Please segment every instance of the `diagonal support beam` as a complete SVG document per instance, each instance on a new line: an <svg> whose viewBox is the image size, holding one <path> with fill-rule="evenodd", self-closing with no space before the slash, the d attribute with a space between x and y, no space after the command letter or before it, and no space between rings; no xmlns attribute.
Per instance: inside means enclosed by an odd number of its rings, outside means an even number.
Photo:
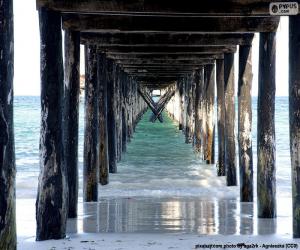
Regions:
<svg viewBox="0 0 300 250"><path fill-rule="evenodd" d="M144 100L155 115L157 115L158 113L156 106L156 105L152 99L147 92L140 87L138 88L138 92ZM158 116L159 120L162 124L163 121L161 116L160 118L159 115Z"/></svg>

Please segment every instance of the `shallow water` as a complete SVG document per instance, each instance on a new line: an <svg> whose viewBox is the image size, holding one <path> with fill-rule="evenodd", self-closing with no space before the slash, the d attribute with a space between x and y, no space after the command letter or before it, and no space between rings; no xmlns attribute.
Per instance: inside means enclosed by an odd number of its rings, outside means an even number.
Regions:
<svg viewBox="0 0 300 250"><path fill-rule="evenodd" d="M277 220L257 219L256 202L240 204L238 187L226 187L224 177L216 177L216 169L214 165L207 165L195 157L191 145L184 144L184 137L171 120L165 116L165 123L149 123L149 111L139 124L132 140L128 145L127 152L118 166L118 174L110 174L110 185L99 187L99 203L82 204L82 160L83 138L83 108L81 103L79 152L80 180L80 193L79 216L78 220L69 220L68 227L68 233L103 232L132 233L136 232L153 233L183 233L237 235L254 235L275 234L291 238L291 195L289 149L288 128L288 98L277 98L276 108L277 166L277 180L278 216ZM17 173L17 199L18 235L33 236L35 232L34 202L37 186L37 179L39 170L38 157L39 124L40 120L39 97L16 97L15 104L15 120ZM253 98L253 134L254 166L256 170L256 99ZM26 201L24 198L31 198Z"/></svg>

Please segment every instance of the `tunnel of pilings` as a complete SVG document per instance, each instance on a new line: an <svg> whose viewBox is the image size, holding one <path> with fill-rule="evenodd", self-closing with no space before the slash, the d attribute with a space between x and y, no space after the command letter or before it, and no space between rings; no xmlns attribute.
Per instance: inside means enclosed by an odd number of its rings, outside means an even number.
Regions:
<svg viewBox="0 0 300 250"><path fill-rule="evenodd" d="M77 216L78 184L78 120L80 44L85 45L85 115L83 200L87 202L98 200L98 183L105 185L109 183L109 173L117 173L117 164L131 139L138 121L149 106L153 113L152 121L161 120L161 112L166 108L173 119L177 121L180 129L184 132L187 143L192 143L196 151L209 164L216 164L218 176L226 176L228 186L238 185L237 170L240 177L240 202L253 202L253 193L257 192L258 217L263 218L276 218L276 184L274 107L275 103L275 70L276 32L280 18L275 14L280 14L281 8L277 0L227 1L208 0L200 1L142 1L88 0L84 1L62 0L37 0L37 9L39 16L41 47L41 93L40 174L36 206L37 240L60 239L66 236L66 220ZM15 163L13 117L14 25L12 0L3 0L0 5L0 185L0 249L16 249L15 195ZM300 43L300 19L297 1L288 4L289 24L289 112L293 213L293 237L300 237ZM259 78L257 140L257 190L253 190L253 169L251 131L252 116L251 103L252 69L252 40L255 33L259 33ZM239 51L238 97L238 113L235 115L234 56L238 47ZM158 103L154 103L150 95L153 89L162 89L162 97ZM218 157L214 160L214 131L218 130ZM238 119L238 147L235 143L234 123ZM64 32L64 55L62 48L62 28ZM218 110L213 110L216 96ZM236 148L238 149L239 167L236 158ZM219 119L214 122L214 111Z"/></svg>

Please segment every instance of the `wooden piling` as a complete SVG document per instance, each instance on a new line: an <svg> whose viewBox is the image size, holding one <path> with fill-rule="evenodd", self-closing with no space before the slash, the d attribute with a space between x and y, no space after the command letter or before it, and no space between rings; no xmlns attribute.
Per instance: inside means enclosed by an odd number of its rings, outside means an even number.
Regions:
<svg viewBox="0 0 300 250"><path fill-rule="evenodd" d="M0 249L4 249L11 250L16 249L17 245L16 230L15 207L15 171L16 173L15 160L14 142L13 101L14 97L13 92L14 62L14 31L13 8L13 1L9 0L3 0L0 5L0 56L0 126L0 205Z"/></svg>
<svg viewBox="0 0 300 250"><path fill-rule="evenodd" d="M275 94L276 88L275 73L276 51L276 33L260 33L259 54L259 79L257 119L257 165L257 193L258 213L258 217L263 218L276 218L276 169L275 165L276 157L275 153L276 149L275 140L275 123L274 119L275 107Z"/></svg>
<svg viewBox="0 0 300 250"><path fill-rule="evenodd" d="M193 91L193 86L192 77L189 75L187 75L185 79L186 83L185 85L186 89L186 116L185 135L185 143L192 143L193 137L192 131L193 109L193 94L192 89Z"/></svg>
<svg viewBox="0 0 300 250"><path fill-rule="evenodd" d="M117 171L117 145L116 122L116 89L115 74L116 70L115 66L112 61L113 60L107 59L107 73L106 71L107 77L107 106L108 108L107 113L107 117L108 139L108 143L109 165L109 172L112 173L116 173Z"/></svg>
<svg viewBox="0 0 300 250"><path fill-rule="evenodd" d="M201 101L202 92L203 88L204 80L204 76L203 67L202 67L195 73L197 74L195 94L195 144L194 142L195 153L200 156L202 149L201 150L202 133L201 129L202 125L203 107Z"/></svg>
<svg viewBox="0 0 300 250"><path fill-rule="evenodd" d="M203 126L206 126L206 143L204 155L204 159L207 163L208 164L213 164L214 156L213 157L214 149L214 110L215 88L215 65L213 64L209 64L204 66L205 68L205 87L204 85L206 100L205 98L206 106L205 105L206 112L205 110L206 116L206 124Z"/></svg>
<svg viewBox="0 0 300 250"><path fill-rule="evenodd" d="M109 182L109 164L108 149L107 114L107 87L106 64L106 59L104 54L99 54L97 57L97 72L98 86L99 90L98 94L99 106L98 104L99 126L99 181L101 185L107 185Z"/></svg>
<svg viewBox="0 0 300 250"><path fill-rule="evenodd" d="M292 177L292 187L293 209L293 236L296 238L300 238L300 74L299 76L300 68L300 32L299 28L300 22L300 15L295 17L289 17L289 49L290 53L289 62L289 104L290 126L290 149L291 155Z"/></svg>
<svg viewBox="0 0 300 250"><path fill-rule="evenodd" d="M65 237L66 233L66 225L68 210L68 193L67 172L63 157L63 135L62 131L63 111L62 107L63 103L63 92L64 80L62 50L61 19L59 12L48 11L42 8L39 12L41 47L41 123L40 146L40 172L36 205L36 219L37 223L36 236L37 241L53 239L61 239Z"/></svg>
<svg viewBox="0 0 300 250"><path fill-rule="evenodd" d="M218 145L218 155L217 172L218 176L225 176L226 173L225 168L225 100L224 79L224 59L217 59L216 62L216 74L217 96L217 115Z"/></svg>
<svg viewBox="0 0 300 250"><path fill-rule="evenodd" d="M238 132L239 154L240 188L240 202L253 202L253 164L252 141L252 98L251 94L253 73L252 75L252 45L240 45L239 52L239 69L238 92Z"/></svg>
<svg viewBox="0 0 300 250"><path fill-rule="evenodd" d="M183 126L184 120L184 86L182 81L179 81L178 86L179 84L179 98L180 96L179 105L180 114L179 119L179 130L181 130L182 132L184 125Z"/></svg>
<svg viewBox="0 0 300 250"><path fill-rule="evenodd" d="M90 202L98 200L98 195L99 165L98 160L99 162L99 141L98 143L99 138L98 131L99 127L98 118L98 90L97 67L97 46L87 45L85 48L85 58L86 56L85 65L86 69L85 70L85 119L84 142L84 151L83 174L83 198L84 202Z"/></svg>
<svg viewBox="0 0 300 250"><path fill-rule="evenodd" d="M225 85L224 83L225 89L225 153L225 164L227 184L229 186L233 186L237 185L236 162L235 136L235 110L234 75L234 53L226 53L224 56L224 77Z"/></svg>
<svg viewBox="0 0 300 250"><path fill-rule="evenodd" d="M69 30L65 30L65 68L64 101L64 138L65 160L68 176L68 186L69 192L68 218L77 218L78 190L78 137L79 111L80 75L80 33Z"/></svg>

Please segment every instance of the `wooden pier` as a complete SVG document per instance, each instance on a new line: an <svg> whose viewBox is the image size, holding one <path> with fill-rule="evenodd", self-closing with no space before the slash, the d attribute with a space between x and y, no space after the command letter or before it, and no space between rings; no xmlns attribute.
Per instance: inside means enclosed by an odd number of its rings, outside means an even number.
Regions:
<svg viewBox="0 0 300 250"><path fill-rule="evenodd" d="M275 76L276 32L281 17L270 15L270 0L237 1L231 0L225 1L211 0L178 2L174 1L110 0L105 1L95 0L36 0L39 15L41 46L41 95L40 174L36 206L37 240L60 239L65 237L67 219L77 217L78 187L78 123L80 80L79 66L80 44L85 45L85 110L83 194L85 202L98 201L98 185L109 185L109 174L117 174L117 165L126 149L126 144L130 142L138 122L149 106L153 113L152 121L162 121L161 114L165 108L185 135L186 143L192 143L196 154L213 167L219 176L226 176L228 186L240 185L240 202L253 202L254 191L257 193L258 216L262 218L276 218L276 150L274 117L275 109ZM12 0L1 0L0 5L0 201L0 249L16 249L15 192L15 162L13 120L13 77L14 67L13 7ZM290 17L289 44L290 60L289 101L290 113L290 140L293 195L293 229L294 237L300 238L300 43L300 14ZM255 33L260 34L259 67L259 87L257 137L257 190L253 189L252 123L251 97L252 79L252 41ZM238 114L235 113L235 94L234 55L239 52L238 97ZM158 103L153 103L150 92L159 88L165 94ZM218 133L218 155L215 162L215 137ZM62 50L62 28L65 32L65 56ZM238 122L238 131L234 131L236 118ZM215 99L218 106L214 111ZM237 170L241 176L238 182ZM215 122L215 112L218 118Z"/></svg>

